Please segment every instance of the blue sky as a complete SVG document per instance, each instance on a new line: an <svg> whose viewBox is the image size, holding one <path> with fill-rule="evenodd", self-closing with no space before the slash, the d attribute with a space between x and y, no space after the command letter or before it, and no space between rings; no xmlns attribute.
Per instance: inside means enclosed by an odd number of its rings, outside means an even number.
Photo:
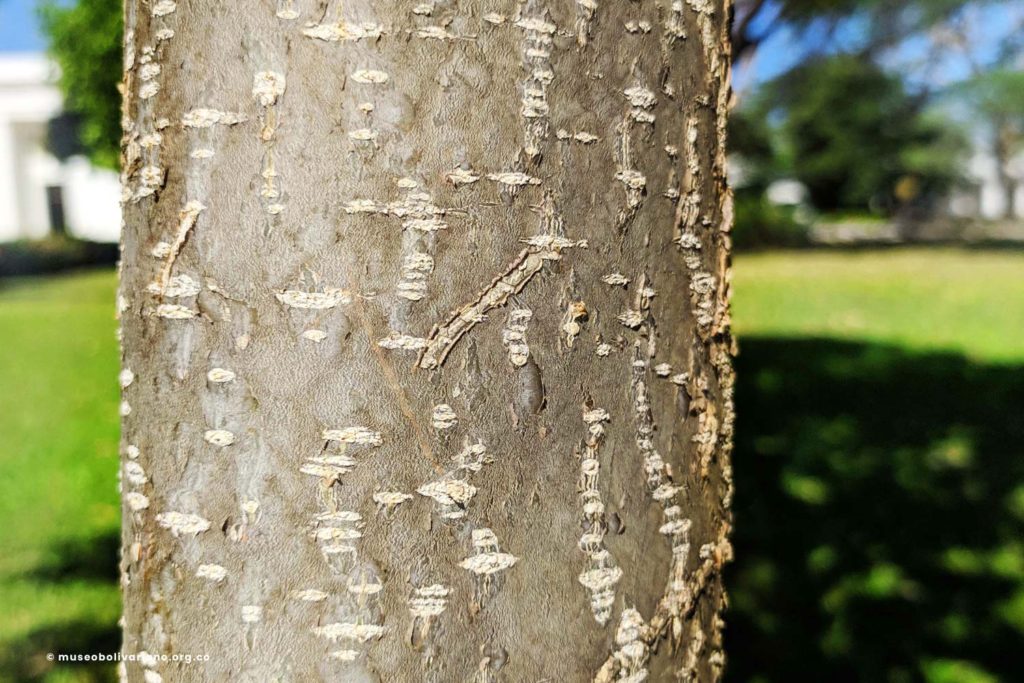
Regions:
<svg viewBox="0 0 1024 683"><path fill-rule="evenodd" d="M805 54L806 46L804 41L787 29L776 31L757 49L753 59L745 64L738 65L735 75L735 85L740 92L752 85L778 75L799 63ZM39 0L0 0L0 52L42 51L47 47L39 25L36 7ZM931 62L928 78L940 81L955 80L966 76L966 60L961 56L947 53L937 60L927 53L926 40L912 39L904 42L891 56L890 66L907 74L915 62ZM987 7L978 9L974 18L972 49L984 62L986 47L995 44L994 37L1016 29L1024 11L1024 2L1017 11L1006 9L1013 6L1013 2L997 2ZM840 49L856 43L860 33L855 25L849 25L832 36L833 43ZM755 32L761 28L755 24Z"/></svg>
<svg viewBox="0 0 1024 683"><path fill-rule="evenodd" d="M35 0L0 0L0 52L13 52L40 51L45 49L45 42L40 29L36 9L37 4Z"/></svg>
<svg viewBox="0 0 1024 683"><path fill-rule="evenodd" d="M37 0L0 0L0 52L45 51L46 43L40 28L37 13ZM758 79L767 78L780 73L794 64L800 52L789 32L783 31L772 36L760 52L762 56L753 64L754 68L738 76L743 77L752 75Z"/></svg>

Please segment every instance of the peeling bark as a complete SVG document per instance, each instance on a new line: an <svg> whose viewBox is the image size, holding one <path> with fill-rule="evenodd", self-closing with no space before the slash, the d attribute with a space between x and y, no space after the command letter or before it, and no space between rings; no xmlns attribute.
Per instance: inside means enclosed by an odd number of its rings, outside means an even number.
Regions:
<svg viewBox="0 0 1024 683"><path fill-rule="evenodd" d="M126 9L123 164L124 231L121 279L124 653L123 677L131 681L517 681L718 680L724 665L721 568L729 559L733 371L729 314L731 198L725 183L724 132L728 98L728 0L423 2L307 0L238 3L129 0ZM206 663L170 661L175 655L210 655Z"/></svg>

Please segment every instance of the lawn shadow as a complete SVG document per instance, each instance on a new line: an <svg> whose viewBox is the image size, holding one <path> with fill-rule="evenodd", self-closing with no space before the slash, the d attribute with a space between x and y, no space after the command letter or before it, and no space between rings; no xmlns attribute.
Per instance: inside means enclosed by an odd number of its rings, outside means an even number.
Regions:
<svg viewBox="0 0 1024 683"><path fill-rule="evenodd" d="M22 639L8 642L0 651L0 680L21 683L44 681L58 669L62 670L59 680L79 683L109 683L117 679L113 663L48 661L48 653L75 654L113 654L120 650L121 634L117 623L108 623L98 616L94 619L81 619L46 626L35 630ZM40 593L63 588L72 583L93 583L116 585L118 578L118 556L120 537L116 529L108 533L91 537L67 539L48 549L41 564L25 577L38 584Z"/></svg>
<svg viewBox="0 0 1024 683"><path fill-rule="evenodd" d="M115 530L109 533L86 537L75 537L64 540L53 546L47 554L49 559L35 568L29 575L35 580L55 583L75 580L98 581L109 583L116 583L119 577L118 559L121 541L119 534Z"/></svg>
<svg viewBox="0 0 1024 683"><path fill-rule="evenodd" d="M729 681L831 681L964 683L1017 680L1024 668L1024 446L1024 366L983 366L951 354L914 354L895 347L824 340L743 338L738 360L735 525L736 560L726 575L732 601L726 639Z"/></svg>

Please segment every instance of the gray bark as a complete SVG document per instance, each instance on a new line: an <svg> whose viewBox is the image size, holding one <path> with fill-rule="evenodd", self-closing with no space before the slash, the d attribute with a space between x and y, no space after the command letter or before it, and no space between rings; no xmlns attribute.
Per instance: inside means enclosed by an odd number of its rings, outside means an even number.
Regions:
<svg viewBox="0 0 1024 683"><path fill-rule="evenodd" d="M728 3L720 0L609 2L307 2L128 1L126 12L123 260L119 303L123 344L124 654L146 653L122 668L130 681L510 681L717 680L723 667L721 567L730 557L732 390L728 257L731 202L724 178L724 126L728 100ZM206 663L169 661L174 655L209 655Z"/></svg>

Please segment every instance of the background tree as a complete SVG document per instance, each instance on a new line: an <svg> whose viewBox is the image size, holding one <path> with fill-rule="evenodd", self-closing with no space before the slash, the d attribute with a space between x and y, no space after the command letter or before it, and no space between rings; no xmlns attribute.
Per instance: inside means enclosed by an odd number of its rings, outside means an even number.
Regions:
<svg viewBox="0 0 1024 683"><path fill-rule="evenodd" d="M631 4L521 4L514 13L481 12L477 1L413 7L406 2L350 2L310 15L299 4L132 2L127 3L122 168L125 199L120 305L122 338L124 651L148 653L125 667L128 680L568 681L717 680L723 667L721 566L729 559L733 374L728 306L731 205L725 181L725 125L729 99L728 3L693 2L659 16ZM162 655L209 653L203 666L162 661Z"/></svg>
<svg viewBox="0 0 1024 683"><path fill-rule="evenodd" d="M925 108L928 103L907 93L900 79L861 59L842 54L798 67L767 87L766 96L779 104L783 143L789 151L792 175L807 186L814 207L824 211L877 209L889 214L901 205L928 200L946 190L958 175L958 153L962 148L955 133L937 115L929 116Z"/></svg>
<svg viewBox="0 0 1024 683"><path fill-rule="evenodd" d="M43 27L49 37L50 51L60 68L60 86L63 93L65 108L73 115L84 150L95 164L109 168L116 168L120 135L120 98L122 17L121 2L114 0L93 0L89 2L51 3L42 6Z"/></svg>

